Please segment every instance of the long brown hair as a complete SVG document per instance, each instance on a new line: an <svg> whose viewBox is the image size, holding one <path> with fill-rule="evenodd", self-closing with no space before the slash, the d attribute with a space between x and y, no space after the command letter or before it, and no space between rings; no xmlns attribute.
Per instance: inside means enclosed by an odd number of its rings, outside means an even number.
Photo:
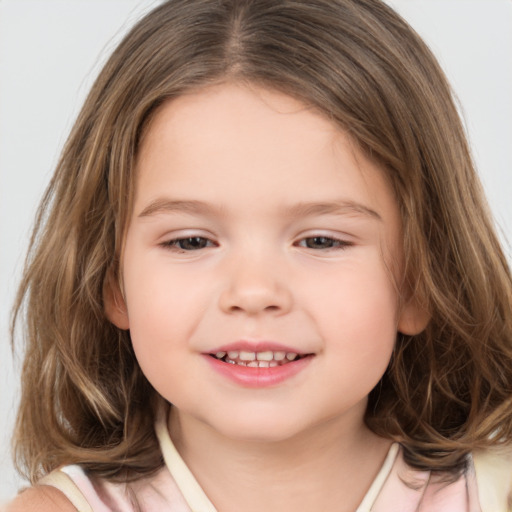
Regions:
<svg viewBox="0 0 512 512"><path fill-rule="evenodd" d="M390 366L370 397L365 422L375 433L401 442L411 466L455 473L463 468L470 450L512 441L512 286L510 272L494 232L446 77L425 44L392 9L378 0L170 0L139 21L114 52L93 87L71 133L41 205L13 317L13 330L23 320L26 344L22 380L22 395L15 436L15 455L18 466L33 481L63 463L79 463L95 473L114 479L151 472L163 464L152 426L157 395L141 372L133 353L128 332L117 329L104 316L103 295L107 280L119 278L119 257L134 188L134 166L140 139L160 104L190 90L227 80L247 81L282 91L307 103L347 130L363 150L381 164L393 186L402 216L405 264L402 284L432 317L426 330L417 336L398 335Z"/></svg>

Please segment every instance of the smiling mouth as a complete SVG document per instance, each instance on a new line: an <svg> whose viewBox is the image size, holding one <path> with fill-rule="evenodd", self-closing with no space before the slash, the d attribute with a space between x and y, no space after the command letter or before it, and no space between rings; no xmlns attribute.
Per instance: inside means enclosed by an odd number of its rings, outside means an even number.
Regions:
<svg viewBox="0 0 512 512"><path fill-rule="evenodd" d="M220 351L214 354L210 354L211 357L229 364L255 368L271 368L285 365L303 358L312 354L300 354L292 352L278 351L262 351L258 352L244 351Z"/></svg>

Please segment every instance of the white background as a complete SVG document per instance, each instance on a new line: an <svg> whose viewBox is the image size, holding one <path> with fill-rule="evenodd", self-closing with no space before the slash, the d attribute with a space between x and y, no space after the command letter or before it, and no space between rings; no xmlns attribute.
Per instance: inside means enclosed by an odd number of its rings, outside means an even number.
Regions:
<svg viewBox="0 0 512 512"><path fill-rule="evenodd" d="M160 2L153 0L0 0L0 503L13 495L21 482L15 475L10 459L9 439L15 408L19 360L13 360L10 352L8 334L9 315L37 203L50 177L60 150L85 95L105 58L126 31L141 14ZM512 0L389 0L430 44L448 75L459 99L476 160L492 210L505 238L512 240L512 22ZM507 243L506 250L510 261L512 252Z"/></svg>

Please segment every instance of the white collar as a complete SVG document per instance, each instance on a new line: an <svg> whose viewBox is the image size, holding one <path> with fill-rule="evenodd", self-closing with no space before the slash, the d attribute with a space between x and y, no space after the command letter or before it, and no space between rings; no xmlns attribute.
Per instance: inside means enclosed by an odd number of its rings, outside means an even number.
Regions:
<svg viewBox="0 0 512 512"><path fill-rule="evenodd" d="M186 501L193 512L217 512L214 506L208 498L190 470L182 459L170 437L168 429L168 407L161 407L159 411L155 425L156 434L159 440L164 460L167 467ZM370 511L391 471L399 452L399 446L397 442L391 445L384 462L379 472L356 511L357 512L366 512Z"/></svg>

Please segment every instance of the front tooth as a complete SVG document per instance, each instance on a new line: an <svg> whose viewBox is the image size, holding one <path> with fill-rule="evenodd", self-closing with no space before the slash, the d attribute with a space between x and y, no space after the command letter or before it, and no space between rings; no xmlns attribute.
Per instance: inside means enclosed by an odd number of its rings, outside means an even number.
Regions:
<svg viewBox="0 0 512 512"><path fill-rule="evenodd" d="M239 354L239 352L237 351L228 351L228 357L233 360L238 358Z"/></svg>
<svg viewBox="0 0 512 512"><path fill-rule="evenodd" d="M284 360L286 356L286 352L282 351L278 351L273 353L273 358L275 361L280 361Z"/></svg>
<svg viewBox="0 0 512 512"><path fill-rule="evenodd" d="M290 361L294 361L292 360L296 359L297 355L296 353L286 353L286 358Z"/></svg>
<svg viewBox="0 0 512 512"><path fill-rule="evenodd" d="M222 351L220 351L216 353L216 358L221 359L225 357L226 356L226 352Z"/></svg>
<svg viewBox="0 0 512 512"><path fill-rule="evenodd" d="M258 361L270 361L273 359L274 355L272 351L267 351L263 352L258 352L256 355Z"/></svg>
<svg viewBox="0 0 512 512"><path fill-rule="evenodd" d="M252 352L240 351L239 358L244 361L254 361L256 357L256 356L255 352Z"/></svg>
<svg viewBox="0 0 512 512"><path fill-rule="evenodd" d="M256 361L254 360L248 363L247 364L248 367L258 367L259 363Z"/></svg>
<svg viewBox="0 0 512 512"><path fill-rule="evenodd" d="M241 366L247 366L247 363L242 361L239 361L237 364Z"/></svg>
<svg viewBox="0 0 512 512"><path fill-rule="evenodd" d="M269 363L269 367L274 367L278 366L278 362L273 360L274 361L270 361Z"/></svg>
<svg viewBox="0 0 512 512"><path fill-rule="evenodd" d="M268 368L269 366L269 361L259 361L258 364L260 368Z"/></svg>

